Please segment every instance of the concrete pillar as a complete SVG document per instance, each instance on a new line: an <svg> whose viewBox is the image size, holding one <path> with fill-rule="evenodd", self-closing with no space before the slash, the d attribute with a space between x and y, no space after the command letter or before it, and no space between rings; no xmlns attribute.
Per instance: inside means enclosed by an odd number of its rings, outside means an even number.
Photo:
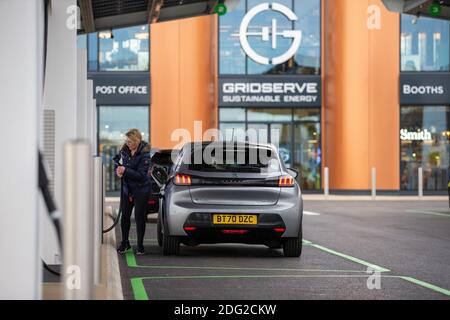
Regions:
<svg viewBox="0 0 450 320"><path fill-rule="evenodd" d="M2 229L0 236L0 249L4 256L0 265L0 299L39 299L41 295L42 272L38 236L39 224L37 176L37 161L39 116L42 112L43 46L44 9L43 1L11 0L1 0L0 5L0 38L2 42L0 53L0 104L1 108L0 125L0 133L3 138L2 147L7 153L3 154L3 168L0 173L0 225Z"/></svg>

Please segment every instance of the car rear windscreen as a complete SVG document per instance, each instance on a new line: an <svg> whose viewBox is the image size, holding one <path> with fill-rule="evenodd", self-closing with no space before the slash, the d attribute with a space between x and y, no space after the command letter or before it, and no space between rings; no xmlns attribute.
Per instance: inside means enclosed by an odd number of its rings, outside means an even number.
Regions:
<svg viewBox="0 0 450 320"><path fill-rule="evenodd" d="M213 172L225 172L248 173L271 174L280 172L280 165L276 154L269 148L250 147L234 148L227 148L208 145L201 148L194 149L189 159L185 158L184 163L190 171Z"/></svg>

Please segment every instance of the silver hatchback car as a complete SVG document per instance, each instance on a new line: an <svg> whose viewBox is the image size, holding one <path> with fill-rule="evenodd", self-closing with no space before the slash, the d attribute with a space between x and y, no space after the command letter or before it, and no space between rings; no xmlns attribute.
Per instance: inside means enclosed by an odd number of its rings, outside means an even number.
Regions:
<svg viewBox="0 0 450 320"><path fill-rule="evenodd" d="M161 184L161 198L158 219L158 244L163 247L163 255L175 255L179 253L180 243L190 246L194 246L205 243L233 243L262 244L274 249L283 249L285 257L300 257L302 249L302 227L303 205L301 190L295 179L299 173L291 169L286 168L275 147L271 145L244 143L209 142L207 143L189 143L184 145L171 165Z"/></svg>

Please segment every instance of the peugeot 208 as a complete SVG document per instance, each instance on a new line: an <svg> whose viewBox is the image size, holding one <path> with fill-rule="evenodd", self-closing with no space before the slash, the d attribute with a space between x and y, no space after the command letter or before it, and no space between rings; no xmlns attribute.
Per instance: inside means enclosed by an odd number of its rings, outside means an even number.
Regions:
<svg viewBox="0 0 450 320"><path fill-rule="evenodd" d="M179 253L180 242L191 247L204 243L233 243L262 244L274 249L283 248L285 257L300 257L302 249L302 222L303 202L300 188L296 181L297 172L286 168L274 145L243 143L207 142L209 143L188 143L183 146L174 160L166 180L161 189L162 199L158 216L158 242L163 248L163 255L174 255Z"/></svg>

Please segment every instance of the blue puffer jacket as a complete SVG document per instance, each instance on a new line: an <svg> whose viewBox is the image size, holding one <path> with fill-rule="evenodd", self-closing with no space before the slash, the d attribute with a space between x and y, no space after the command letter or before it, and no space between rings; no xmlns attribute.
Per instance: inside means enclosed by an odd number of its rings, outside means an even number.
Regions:
<svg viewBox="0 0 450 320"><path fill-rule="evenodd" d="M122 193L127 196L131 195L132 196L147 195L151 193L152 187L152 179L148 175L148 171L151 166L150 155L150 145L145 142L141 142L135 154L132 157L130 149L126 145L121 149L120 153L122 166L125 167L123 178L123 184Z"/></svg>

